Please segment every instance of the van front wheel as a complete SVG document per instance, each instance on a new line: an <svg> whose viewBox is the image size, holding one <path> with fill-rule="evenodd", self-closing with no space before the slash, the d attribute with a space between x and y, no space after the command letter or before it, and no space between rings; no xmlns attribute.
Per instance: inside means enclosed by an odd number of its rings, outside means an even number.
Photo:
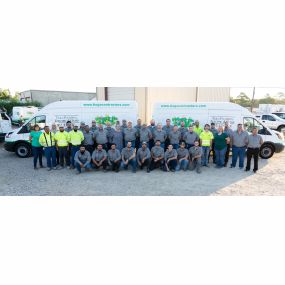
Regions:
<svg viewBox="0 0 285 285"><path fill-rule="evenodd" d="M22 143L18 143L15 147L15 152L18 157L22 158L26 158L30 156L31 156L31 150L32 152L30 144L23 142Z"/></svg>
<svg viewBox="0 0 285 285"><path fill-rule="evenodd" d="M260 157L264 159L268 159L272 157L275 151L274 152L274 147L272 145L268 144L265 144L261 146L260 151Z"/></svg>

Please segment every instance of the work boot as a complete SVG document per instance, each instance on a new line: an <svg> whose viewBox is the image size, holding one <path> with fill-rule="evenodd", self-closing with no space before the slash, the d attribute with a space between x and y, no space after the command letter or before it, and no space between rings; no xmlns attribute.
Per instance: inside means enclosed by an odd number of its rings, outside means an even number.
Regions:
<svg viewBox="0 0 285 285"><path fill-rule="evenodd" d="M48 168L47 171L51 171L52 169L53 168Z"/></svg>

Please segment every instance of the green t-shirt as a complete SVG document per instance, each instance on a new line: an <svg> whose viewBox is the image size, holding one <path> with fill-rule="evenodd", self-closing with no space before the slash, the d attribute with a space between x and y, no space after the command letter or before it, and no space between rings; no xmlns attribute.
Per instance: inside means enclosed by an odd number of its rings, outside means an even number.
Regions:
<svg viewBox="0 0 285 285"><path fill-rule="evenodd" d="M216 149L221 150L227 147L226 137L227 139L228 137L229 136L225 133L223 133L219 135L217 134L215 134L214 137L215 148L218 148Z"/></svg>
<svg viewBox="0 0 285 285"><path fill-rule="evenodd" d="M39 142L39 137L41 136L42 132L40 131L32 131L30 134L31 138L32 136L32 141L31 143L33 147L41 147L41 144Z"/></svg>

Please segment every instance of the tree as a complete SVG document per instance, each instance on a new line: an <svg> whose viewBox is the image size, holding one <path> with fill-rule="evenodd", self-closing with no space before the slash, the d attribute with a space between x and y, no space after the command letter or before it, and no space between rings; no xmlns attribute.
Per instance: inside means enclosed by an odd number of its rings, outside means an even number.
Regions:
<svg viewBox="0 0 285 285"><path fill-rule="evenodd" d="M277 104L277 100L274 98L269 95L271 94L266 94L265 98L259 99L259 104Z"/></svg>
<svg viewBox="0 0 285 285"><path fill-rule="evenodd" d="M251 105L251 100L245 93L241 92L240 95L239 95L235 98L231 98L231 102L238 104L244 107L250 107Z"/></svg>
<svg viewBox="0 0 285 285"><path fill-rule="evenodd" d="M8 89L0 89L0 99L10 99L11 97L10 90Z"/></svg>

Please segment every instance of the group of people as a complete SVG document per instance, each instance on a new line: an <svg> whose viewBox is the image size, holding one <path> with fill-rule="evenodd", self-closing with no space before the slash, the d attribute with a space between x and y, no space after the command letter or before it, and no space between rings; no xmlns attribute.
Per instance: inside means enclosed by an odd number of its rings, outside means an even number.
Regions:
<svg viewBox="0 0 285 285"><path fill-rule="evenodd" d="M138 119L136 127L124 119L121 124L117 123L114 129L107 121L105 128L94 120L90 126L82 122L74 125L69 121L64 125L60 125L58 131L56 123L50 127L45 125L43 133L37 124L29 135L32 146L34 161L34 170L38 169L37 162L42 169L44 167L42 159L44 154L46 158L48 170L56 170L64 168L75 169L78 175L84 169L88 171L101 168L105 171L111 170L116 172L131 167L132 171L136 172L138 168L145 169L148 173L158 167L164 171L195 170L201 174L201 167L209 167L209 160L212 153L214 165L218 168L227 167L229 161L230 149L232 149L232 161L230 167L235 168L239 159L239 169L244 169L245 154L247 157L246 171L250 171L252 156L254 160L254 172L258 171L258 159L260 147L263 143L262 138L258 133L258 129L254 127L250 136L241 123L234 132L226 121L224 126L216 127L214 123L208 124L201 128L198 120L187 129L183 121L180 127L171 125L171 120L167 119L164 127L160 123L156 125L153 119L149 126Z"/></svg>

